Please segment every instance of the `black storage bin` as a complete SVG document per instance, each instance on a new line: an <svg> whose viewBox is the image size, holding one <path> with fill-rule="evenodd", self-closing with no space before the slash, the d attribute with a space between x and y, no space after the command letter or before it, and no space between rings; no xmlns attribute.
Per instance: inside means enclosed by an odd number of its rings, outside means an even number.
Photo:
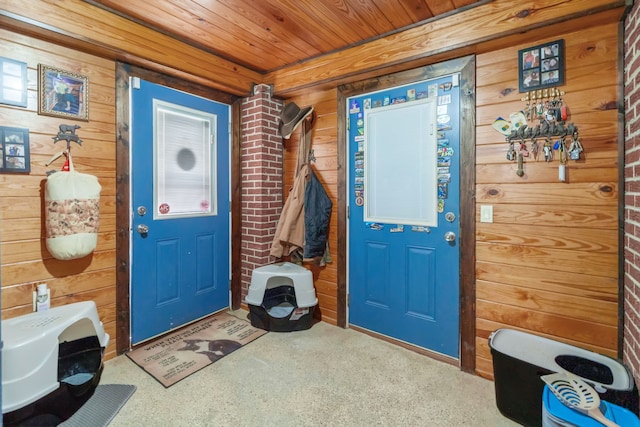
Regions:
<svg viewBox="0 0 640 427"><path fill-rule="evenodd" d="M523 425L538 427L542 425L542 396L545 383L539 378L543 375L558 372L569 372L580 377L592 385L598 392L601 399L623 407L638 415L638 390L630 373L624 365L613 358L553 340L519 331L508 329L498 329L491 334L489 341L493 362L496 404L500 412L506 417Z"/></svg>
<svg viewBox="0 0 640 427"><path fill-rule="evenodd" d="M253 305L249 305L249 318L252 325L259 328L269 331L280 332L288 332L308 329L312 326L313 318L314 306L302 308L297 307L295 289L291 286L280 286L274 288L265 290L262 304L259 306Z"/></svg>

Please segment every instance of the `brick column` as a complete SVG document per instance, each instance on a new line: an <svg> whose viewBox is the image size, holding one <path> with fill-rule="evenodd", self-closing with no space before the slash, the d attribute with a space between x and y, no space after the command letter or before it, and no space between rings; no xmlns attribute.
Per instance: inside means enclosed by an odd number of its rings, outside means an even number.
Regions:
<svg viewBox="0 0 640 427"><path fill-rule="evenodd" d="M624 216L624 301L619 303L624 303L624 330L623 359L626 365L630 367L636 382L640 382L640 8L637 1L631 12L625 20L624 53L624 76L625 92L624 96L625 122L625 152L624 169L624 197L625 201Z"/></svg>
<svg viewBox="0 0 640 427"><path fill-rule="evenodd" d="M276 227L283 204L283 143L278 131L279 118L284 103L280 100L271 98L269 85L258 85L255 95L244 100L241 107L241 157L242 179L241 210L242 210L241 261L242 301L246 297L253 269L270 262L269 253Z"/></svg>

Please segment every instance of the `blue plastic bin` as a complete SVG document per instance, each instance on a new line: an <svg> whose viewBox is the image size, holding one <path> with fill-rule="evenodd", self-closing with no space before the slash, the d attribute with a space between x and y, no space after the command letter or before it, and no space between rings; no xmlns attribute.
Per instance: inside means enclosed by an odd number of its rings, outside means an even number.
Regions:
<svg viewBox="0 0 640 427"><path fill-rule="evenodd" d="M545 384L542 397L543 403L543 410L542 427L602 427L602 424L587 415L568 407L558 400L554 394L549 389ZM640 427L640 419L633 413L627 409L609 402L602 401L601 410L606 418L623 427Z"/></svg>

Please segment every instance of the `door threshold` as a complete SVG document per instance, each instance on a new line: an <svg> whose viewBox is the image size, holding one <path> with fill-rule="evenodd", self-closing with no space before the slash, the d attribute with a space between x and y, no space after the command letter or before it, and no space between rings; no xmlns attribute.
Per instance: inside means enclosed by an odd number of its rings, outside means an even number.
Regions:
<svg viewBox="0 0 640 427"><path fill-rule="evenodd" d="M353 330L390 343L428 357L432 359L446 363L456 367L460 368L460 364L458 359L421 347L381 334L372 331L355 325L349 325L348 327Z"/></svg>
<svg viewBox="0 0 640 427"><path fill-rule="evenodd" d="M147 344L151 341L159 339L164 337L181 329L188 327L193 324L207 318L212 317L226 311L229 314L233 315L233 313L230 306L226 307L198 318L176 327L134 344L130 344L129 348L126 352L134 350L142 346Z"/></svg>

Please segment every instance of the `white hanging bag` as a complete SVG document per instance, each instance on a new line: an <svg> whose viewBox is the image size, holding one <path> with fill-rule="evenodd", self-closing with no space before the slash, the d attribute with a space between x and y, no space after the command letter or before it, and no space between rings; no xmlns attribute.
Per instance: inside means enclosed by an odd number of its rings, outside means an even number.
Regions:
<svg viewBox="0 0 640 427"><path fill-rule="evenodd" d="M75 172L71 157L70 150L67 151L69 171L56 172L48 176L45 186L45 212L46 246L53 257L62 260L70 260L84 257L93 252L96 248L99 225L99 200L101 187L96 176Z"/></svg>

